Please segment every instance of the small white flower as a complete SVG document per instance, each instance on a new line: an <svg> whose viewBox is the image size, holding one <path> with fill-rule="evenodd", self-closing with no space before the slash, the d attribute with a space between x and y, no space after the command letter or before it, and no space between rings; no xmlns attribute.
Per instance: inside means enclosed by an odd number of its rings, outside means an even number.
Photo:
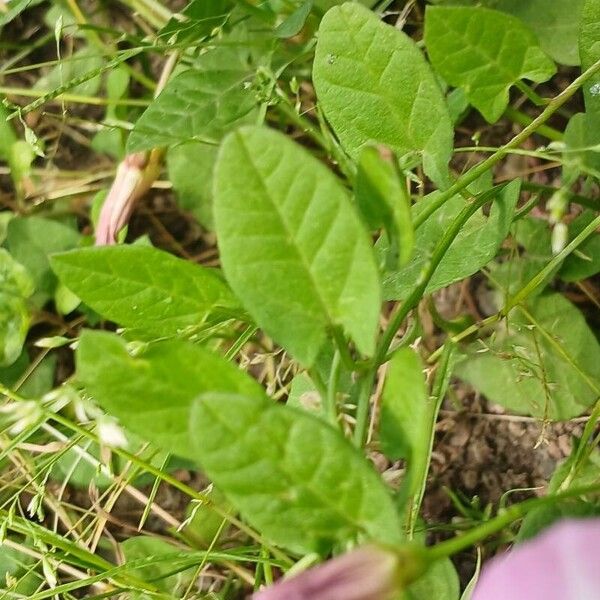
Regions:
<svg viewBox="0 0 600 600"><path fill-rule="evenodd" d="M106 446L116 448L123 448L127 447L128 443L127 439L123 430L115 421L105 416L103 416L97 419L97 433L101 443Z"/></svg>

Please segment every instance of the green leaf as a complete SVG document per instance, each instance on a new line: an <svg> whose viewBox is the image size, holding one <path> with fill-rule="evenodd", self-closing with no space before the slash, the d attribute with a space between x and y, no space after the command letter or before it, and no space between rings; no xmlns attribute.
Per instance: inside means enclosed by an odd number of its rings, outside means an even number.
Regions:
<svg viewBox="0 0 600 600"><path fill-rule="evenodd" d="M460 597L460 582L455 568L452 562L448 557L435 562L426 572L425 574L407 588L402 596L402 600L456 600Z"/></svg>
<svg viewBox="0 0 600 600"><path fill-rule="evenodd" d="M556 72L555 64L540 49L536 36L518 18L496 11L479 7L427 7L425 22L425 40L431 62L440 75L452 86L463 88L471 104L477 108L489 123L494 123L499 119L508 105L510 87L524 78L537 82L546 81Z"/></svg>
<svg viewBox="0 0 600 600"><path fill-rule="evenodd" d="M490 7L512 14L522 20L537 36L541 47L551 58L562 64L574 66L580 63L577 47L577 42L582 11L585 0L488 0Z"/></svg>
<svg viewBox="0 0 600 600"><path fill-rule="evenodd" d="M252 74L237 61L231 52L231 62L221 61L217 67L207 60L206 65L185 71L170 80L163 91L146 110L137 121L127 143L127 152L129 153L193 141L219 140L225 132L238 125L240 120L250 114L256 103L254 95L249 86L252 81Z"/></svg>
<svg viewBox="0 0 600 600"><path fill-rule="evenodd" d="M34 284L27 270L19 263L4 249L0 248L0 366L11 365L19 358L29 326L30 318L27 300L34 292Z"/></svg>
<svg viewBox="0 0 600 600"><path fill-rule="evenodd" d="M565 150L563 154L562 177L563 186L567 187L570 182L574 182L583 173L587 174L595 172L600 173L600 134L591 130L590 125L594 120L592 113L576 113L569 120L565 129L563 140ZM600 122L600 112L597 120Z"/></svg>
<svg viewBox="0 0 600 600"><path fill-rule="evenodd" d="M168 176L177 195L179 205L192 213L204 227L210 230L214 230L213 205L213 172L218 150L217 146L195 142L170 148L167 155L167 164Z"/></svg>
<svg viewBox="0 0 600 600"><path fill-rule="evenodd" d="M377 143L390 147L400 159L412 160L415 165L421 157L425 172L439 187L448 183L447 165L451 156L453 135L449 114L443 96L436 79L420 51L412 39L397 29L380 21L377 15L357 3L348 2L327 12L320 25L313 71L313 79L319 104L343 146L355 160L366 144Z"/></svg>
<svg viewBox="0 0 600 600"><path fill-rule="evenodd" d="M580 65L577 43L582 10L585 0L429 0L434 4L472 6L482 6L511 14L520 19L536 34L542 49L552 58L559 63L572 66Z"/></svg>
<svg viewBox="0 0 600 600"><path fill-rule="evenodd" d="M499 190L488 217L483 212L479 211L468 221L447 251L427 286L426 293L430 293L473 274L494 258L510 229L520 189L520 180L514 180ZM423 269L427 263L435 246L449 225L465 206L465 199L460 196L454 196L429 218L416 232L415 245L415 253L410 263L400 270L387 272L384 278L384 297L388 299L401 299L406 297L416 284ZM434 192L412 207L415 216L435 200L439 192Z"/></svg>
<svg viewBox="0 0 600 600"><path fill-rule="evenodd" d="M560 294L552 293L535 298L526 308L531 318L518 306L511 314L507 322L499 324L493 336L485 341L473 344L467 348L467 358L455 368L455 374L473 386L490 400L520 414L528 414L540 419L565 420L579 415L600 396L600 380L597 375L600 362L600 345L580 312Z"/></svg>
<svg viewBox="0 0 600 600"><path fill-rule="evenodd" d="M423 470L427 469L430 441L432 428L431 409L421 361L418 355L410 348L402 348L397 351L390 362L386 377L382 401L380 424L380 440L383 453L392 460L405 459L408 463L408 484L404 482L405 493L411 496L419 490L414 487L421 481Z"/></svg>
<svg viewBox="0 0 600 600"><path fill-rule="evenodd" d="M579 49L581 60L582 71L584 71L600 60L600 4L595 0L586 0L582 12L582 19L579 40ZM600 74L596 73L593 77L586 82L583 89L586 112L586 124L585 129L587 146L594 146L600 144Z"/></svg>
<svg viewBox="0 0 600 600"><path fill-rule="evenodd" d="M600 271L600 236L592 235L576 249L577 250L566 258L559 272L560 278L567 282L577 281L591 277ZM569 225L569 238L573 239L596 217L596 213L590 210L587 210L582 213L573 221Z"/></svg>
<svg viewBox="0 0 600 600"><path fill-rule="evenodd" d="M86 248L52 256L52 266L63 284L103 317L126 327L162 336L174 335L231 317L239 306L225 283L215 270L202 267L152 247L133 245Z"/></svg>
<svg viewBox="0 0 600 600"><path fill-rule="evenodd" d="M56 288L57 279L50 267L49 256L53 253L72 249L79 244L80 234L73 228L53 220L37 217L18 217L11 220L8 226L7 241L7 246L12 256L25 266L34 279L36 293L33 300L38 306L42 306L46 301L52 297Z"/></svg>
<svg viewBox="0 0 600 600"><path fill-rule="evenodd" d="M173 569L178 565L173 560L173 555L182 552L180 548L154 536L146 535L128 537L119 545L125 558L125 566L130 563L151 557L160 557L164 555L166 559L126 571L143 581L153 582L162 592L167 592L170 597L180 597L185 594L187 588L190 584L195 572L195 566L173 573ZM140 593L134 593L129 597L133 599L149 599L153 596Z"/></svg>
<svg viewBox="0 0 600 600"><path fill-rule="evenodd" d="M57 357L55 354L48 355L39 362L36 359L36 364L31 364L27 353L24 349L17 359L7 367L0 367L0 383L4 384L7 388L17 389L20 396L27 399L38 399L51 390L54 386Z"/></svg>
<svg viewBox="0 0 600 600"><path fill-rule="evenodd" d="M304 0L284 21L277 26L274 32L275 36L281 38L289 38L298 34L302 29L311 11L313 4L313 0Z"/></svg>
<svg viewBox="0 0 600 600"><path fill-rule="evenodd" d="M14 19L21 13L25 10L32 4L38 4L41 0L13 0L8 3L6 12L0 15L0 28L4 26L10 22Z"/></svg>
<svg viewBox="0 0 600 600"><path fill-rule="evenodd" d="M6 596L23 597L31 597L39 588L41 581L41 577L35 572L34 563L35 559L29 555L14 548L9 547L6 543L0 547L0 581ZM9 577L18 583L13 586L8 586ZM28 544L23 544L27 549L32 550Z"/></svg>
<svg viewBox="0 0 600 600"><path fill-rule="evenodd" d="M93 47L84 47L69 57L65 57L44 76L38 79L34 86L37 90L52 91L66 83L81 76L85 76L103 68L105 61L100 49ZM101 78L99 74L73 87L69 91L70 93L85 96L94 96L98 93L101 83Z"/></svg>
<svg viewBox="0 0 600 600"><path fill-rule="evenodd" d="M216 485L231 501L248 521L272 541L299 553L317 552L326 553L335 544L358 538L398 544L402 537L398 517L389 494L375 470L360 452L338 431L318 418L299 410L263 399L227 394L208 393L199 397L194 405L190 425L190 435L203 468Z"/></svg>
<svg viewBox="0 0 600 600"><path fill-rule="evenodd" d="M374 350L380 305L380 284L374 257L367 234L353 208L346 192L335 176L314 157L280 133L265 128L247 127L238 130L226 138L219 154L215 174L215 221L224 273L235 292L258 325L307 367L313 363L331 328L342 326L352 338L361 352L371 354Z"/></svg>
<svg viewBox="0 0 600 600"><path fill-rule="evenodd" d="M215 542L228 534L229 524L224 525L224 519L223 512L234 513L234 509L222 493L215 487L211 485L208 489L203 490L202 495L208 498L208 502L195 500L191 501L186 508L186 513L185 525L181 531L186 538L193 541L196 547L207 548L211 547ZM215 507L221 508L217 513Z"/></svg>
<svg viewBox="0 0 600 600"><path fill-rule="evenodd" d="M511 234L517 246L523 248L525 252L512 252L509 260L501 262L497 261L490 264L490 268L492 275L491 280L495 286L502 290L504 299L511 295L515 293L536 275L552 258L551 247L551 232L547 221L529 216L515 221L511 229ZM534 291L534 295L543 292L543 286ZM496 308L500 309L504 300L500 299Z"/></svg>
<svg viewBox="0 0 600 600"><path fill-rule="evenodd" d="M414 232L411 221L410 202L406 181L401 178L392 160L387 160L381 155L382 150L368 145L361 152L355 186L355 194L358 207L367 224L371 229L384 228L388 239L390 252L386 259L386 265L390 268L397 268L405 264L411 257L414 247Z"/></svg>
<svg viewBox="0 0 600 600"><path fill-rule="evenodd" d="M224 359L204 348L177 340L153 343L133 355L129 353L127 344L116 335L104 332L83 331L76 356L77 376L97 403L109 413L119 419L124 427L165 449L186 458L197 459L196 451L190 445L188 429L192 401L201 394L210 391L230 393L241 393L262 399L264 393L259 384Z"/></svg>
<svg viewBox="0 0 600 600"><path fill-rule="evenodd" d="M177 17L172 17L164 28L157 34L157 38L166 43L191 44L200 40L210 35L214 29L222 27L227 20L232 4L231 0L192 0Z"/></svg>

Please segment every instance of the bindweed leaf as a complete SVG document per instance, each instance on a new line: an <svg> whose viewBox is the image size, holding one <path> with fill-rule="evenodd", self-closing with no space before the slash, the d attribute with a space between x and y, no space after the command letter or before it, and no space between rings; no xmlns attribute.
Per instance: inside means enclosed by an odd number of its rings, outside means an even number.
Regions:
<svg viewBox="0 0 600 600"><path fill-rule="evenodd" d="M419 579L408 587L404 592L402 600L447 600L458 600L460 596L460 583L458 575L452 562L448 557L435 562Z"/></svg>
<svg viewBox="0 0 600 600"><path fill-rule="evenodd" d="M119 545L125 559L124 569L129 573L142 580L155 581L158 589L173 597L182 597L194 577L194 566L184 569L179 569L177 559L172 558L177 554L181 560L181 548L152 535L140 535L127 538ZM128 564L148 558L160 558L164 556L163 560L154 561L147 565L132 568L128 568ZM130 596L131 600L145 600L149 598L147 594L134 592Z"/></svg>
<svg viewBox="0 0 600 600"><path fill-rule="evenodd" d="M165 449L186 458L197 459L196 451L191 447L188 429L191 405L198 395L210 391L229 393L242 393L252 397L263 398L264 391L255 381L221 357L204 348L177 340L153 343L134 355L129 353L127 344L116 335L104 332L83 331L76 354L77 376L88 392L106 412L117 418L124 427Z"/></svg>
<svg viewBox="0 0 600 600"><path fill-rule="evenodd" d="M201 465L215 484L231 501L248 521L276 543L300 553L316 552L327 553L334 544L359 538L397 544L402 538L397 514L387 490L371 465L339 432L318 418L299 410L264 399L231 394L208 393L197 397L190 422L190 437Z"/></svg>
<svg viewBox="0 0 600 600"><path fill-rule="evenodd" d="M288 16L274 31L275 36L281 38L289 38L298 34L302 29L311 11L313 4L313 0L304 0L296 9L293 13Z"/></svg>
<svg viewBox="0 0 600 600"><path fill-rule="evenodd" d="M0 366L11 365L19 358L29 326L30 318L27 300L34 292L34 284L31 277L25 268L19 263L4 249L0 248Z"/></svg>
<svg viewBox="0 0 600 600"><path fill-rule="evenodd" d="M405 459L409 465L403 486L405 497L414 495L419 490L415 487L421 479L423 470L427 468L431 431L433 426L428 392L425 383L422 364L418 355L411 348L402 348L395 353L389 365L382 400L380 423L380 439L382 451L391 460Z"/></svg>
<svg viewBox="0 0 600 600"><path fill-rule="evenodd" d="M579 48L582 70L586 70L600 59L600 4L595 0L585 0L582 15L582 19L579 40ZM600 142L600 75L597 73L586 82L583 90L586 110L585 117L584 134L585 146L597 146ZM597 169L600 161L596 152L592 159L593 164Z"/></svg>
<svg viewBox="0 0 600 600"><path fill-rule="evenodd" d="M404 265L411 257L414 247L414 232L411 221L410 202L406 181L401 178L393 162L393 157L385 157L385 149L367 146L361 152L355 186L355 196L358 207L368 226L372 229L383 228L387 234L389 252L386 258L386 267L393 269Z"/></svg>
<svg viewBox="0 0 600 600"><path fill-rule="evenodd" d="M577 42L582 10L585 0L511 0L487 0L490 7L509 13L522 20L536 35L542 49L553 59L561 64L573 66L581 64L577 50Z"/></svg>
<svg viewBox="0 0 600 600"><path fill-rule="evenodd" d="M450 85L464 89L468 99L490 123L497 122L508 105L510 87L524 78L537 82L545 81L553 75L556 69L554 64L542 51L534 34L517 18L501 12L479 7L427 7L425 23L425 41L430 59L435 69Z"/></svg>
<svg viewBox="0 0 600 600"><path fill-rule="evenodd" d="M510 14L518 18L530 28L536 35L542 49L553 59L557 62L566 65L575 66L580 64L577 43L582 11L585 0L437 0L430 0L432 4L472 6L482 6Z"/></svg>
<svg viewBox="0 0 600 600"><path fill-rule="evenodd" d="M326 339L328 329L342 326L364 354L373 353L380 305L380 285L373 252L368 238L345 190L332 173L303 149L279 133L265 128L245 127L234 132L225 139L216 164L214 214L223 269L232 288L250 314L262 328L304 365L311 366Z"/></svg>
<svg viewBox="0 0 600 600"><path fill-rule="evenodd" d="M591 277L600 271L600 236L594 235L590 237L578 247L577 251L566 258L559 272L560 278L567 282L577 281ZM596 213L590 210L585 210L569 224L569 236L571 240L582 231L595 218Z"/></svg>
<svg viewBox="0 0 600 600"><path fill-rule="evenodd" d="M229 318L234 314L238 304L228 287L215 270L194 264L152 247L135 245L123 245L81 249L52 256L52 267L63 283L84 302L102 316L124 327L133 328L159 336L179 334Z"/></svg>
<svg viewBox="0 0 600 600"><path fill-rule="evenodd" d="M53 253L72 249L79 244L80 235L75 229L56 221L38 217L18 217L11 220L8 226L7 237L7 246L13 257L25 266L33 278L35 285L35 295L33 300L38 306L42 306L56 291L57 279L49 264L49 256Z"/></svg>
<svg viewBox="0 0 600 600"><path fill-rule="evenodd" d="M449 115L443 96L433 73L413 40L393 27L382 22L377 15L357 3L349 2L329 10L321 22L313 70L313 79L319 104L346 151L357 160L364 145L373 143L387 145L399 158L413 166L422 160L425 172L438 186L446 185L448 179L447 166L451 155L453 134Z"/></svg>
<svg viewBox="0 0 600 600"><path fill-rule="evenodd" d="M473 386L490 400L518 413L553 420L565 420L579 415L598 398L600 387L598 368L600 361L600 345L587 325L583 316L569 301L559 294L553 293L536 297L524 311L519 307L510 314L508 321L500 324L492 337L483 343L477 342L468 347L466 359L456 367L455 374Z"/></svg>
<svg viewBox="0 0 600 600"><path fill-rule="evenodd" d="M492 260L509 232L520 189L520 180L514 180L507 185L499 188L488 217L480 210L469 219L444 256L425 290L429 293L473 274ZM465 199L457 195L448 201L437 211L417 230L415 240L415 252L411 261L401 269L386 272L384 279L384 296L389 299L404 299L415 285L435 246L449 225L465 206ZM412 207L416 216L434 200L438 192L434 192Z"/></svg>
<svg viewBox="0 0 600 600"><path fill-rule="evenodd" d="M193 213L200 223L209 230L214 230L213 207L213 171L218 150L217 146L195 142L187 144L183 144L169 149L167 156L167 168L169 178L178 197L178 202L181 207Z"/></svg>
<svg viewBox="0 0 600 600"><path fill-rule="evenodd" d="M127 152L132 153L159 147L180 144L193 141L212 141L220 139L224 133L237 125L239 120L250 114L256 103L251 86L253 75L229 54L231 61L212 61L213 57L209 54L207 59L196 68L185 71L170 80L163 91L141 116L136 123L127 143Z"/></svg>

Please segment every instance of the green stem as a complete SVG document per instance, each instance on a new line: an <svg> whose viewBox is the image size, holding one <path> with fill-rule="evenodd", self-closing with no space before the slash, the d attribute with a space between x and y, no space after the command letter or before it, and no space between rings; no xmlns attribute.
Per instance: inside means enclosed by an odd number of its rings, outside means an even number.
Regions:
<svg viewBox="0 0 600 600"><path fill-rule="evenodd" d="M422 272L415 287L406 299L398 308L392 317L379 343L374 360L375 369L386 360L389 349L397 331L412 309L416 307L426 290L427 286L439 264L445 255L448 249L465 224L478 209L500 192L497 187L482 194L471 203L466 205L449 226L435 248L431 257L425 268Z"/></svg>
<svg viewBox="0 0 600 600"><path fill-rule="evenodd" d="M337 407L337 389L338 385L341 361L340 360L340 351L335 351L332 361L326 395L323 399L325 403L324 410L325 415L332 424L337 427L338 422Z"/></svg>
<svg viewBox="0 0 600 600"><path fill-rule="evenodd" d="M12 87L0 86L0 94L37 98L44 98L49 97L47 101L58 100L75 103L106 106L106 105L125 106L131 106L147 108L150 103L150 100L136 99L111 99L67 93L63 93L49 98L54 93L49 91Z"/></svg>
<svg viewBox="0 0 600 600"><path fill-rule="evenodd" d="M511 506L501 514L481 525L465 532L459 536L438 544L427 551L426 556L430 562L451 556L466 549L500 531L515 521L523 517L531 511L537 508L554 504L564 499L581 496L600 491L600 483L568 490L559 494L528 500Z"/></svg>
<svg viewBox="0 0 600 600"><path fill-rule="evenodd" d="M509 106L503 114L512 121L520 125L525 126L530 125L533 120L530 116L520 111ZM553 141L562 141L564 137L561 132L547 125L540 125L537 130L536 133Z"/></svg>
<svg viewBox="0 0 600 600"><path fill-rule="evenodd" d="M369 408L371 393L375 379L377 368L376 366L362 376L358 383L358 391L356 405L356 422L353 437L354 444L359 448L363 446L365 440L368 424Z"/></svg>
<svg viewBox="0 0 600 600"><path fill-rule="evenodd" d="M581 88L583 84L600 71L600 60L598 60L559 94L551 100L541 114L537 117L518 134L493 154L474 167L458 179L447 189L440 193L432 203L416 217L414 224L415 230L419 227L448 200L474 182L482 175L502 160L512 149L517 147L542 126L564 104Z"/></svg>
<svg viewBox="0 0 600 600"><path fill-rule="evenodd" d="M559 489L568 489L579 470L594 450L596 443L590 441L596 429L600 416L600 400L597 400L593 410L586 423L581 437L578 443L575 455L573 459L573 463Z"/></svg>
<svg viewBox="0 0 600 600"><path fill-rule="evenodd" d="M548 104L548 100L542 97L531 87L522 80L518 80L515 85L533 104L540 107L544 106Z"/></svg>

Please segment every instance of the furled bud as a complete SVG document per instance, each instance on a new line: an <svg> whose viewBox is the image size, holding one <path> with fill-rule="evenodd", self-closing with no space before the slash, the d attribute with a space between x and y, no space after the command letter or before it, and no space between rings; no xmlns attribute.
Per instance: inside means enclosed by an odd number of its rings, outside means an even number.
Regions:
<svg viewBox="0 0 600 600"><path fill-rule="evenodd" d="M408 571L414 574L418 560L410 555L404 556L394 551L374 546L365 546L330 560L291 578L282 580L254 595L252 600L389 600L397 596L407 578ZM408 579L414 578L411 573Z"/></svg>
<svg viewBox="0 0 600 600"><path fill-rule="evenodd" d="M111 245L115 243L118 234L126 225L138 199L146 193L158 175L161 155L159 151L154 150L149 153L137 153L128 155L118 166L114 181L102 207L96 231L96 245Z"/></svg>
<svg viewBox="0 0 600 600"><path fill-rule="evenodd" d="M517 546L511 551L494 559L483 569L481 577L473 593L472 600L566 600L591 600L600 598L600 518L593 519L565 520L555 525L532 540Z"/></svg>

